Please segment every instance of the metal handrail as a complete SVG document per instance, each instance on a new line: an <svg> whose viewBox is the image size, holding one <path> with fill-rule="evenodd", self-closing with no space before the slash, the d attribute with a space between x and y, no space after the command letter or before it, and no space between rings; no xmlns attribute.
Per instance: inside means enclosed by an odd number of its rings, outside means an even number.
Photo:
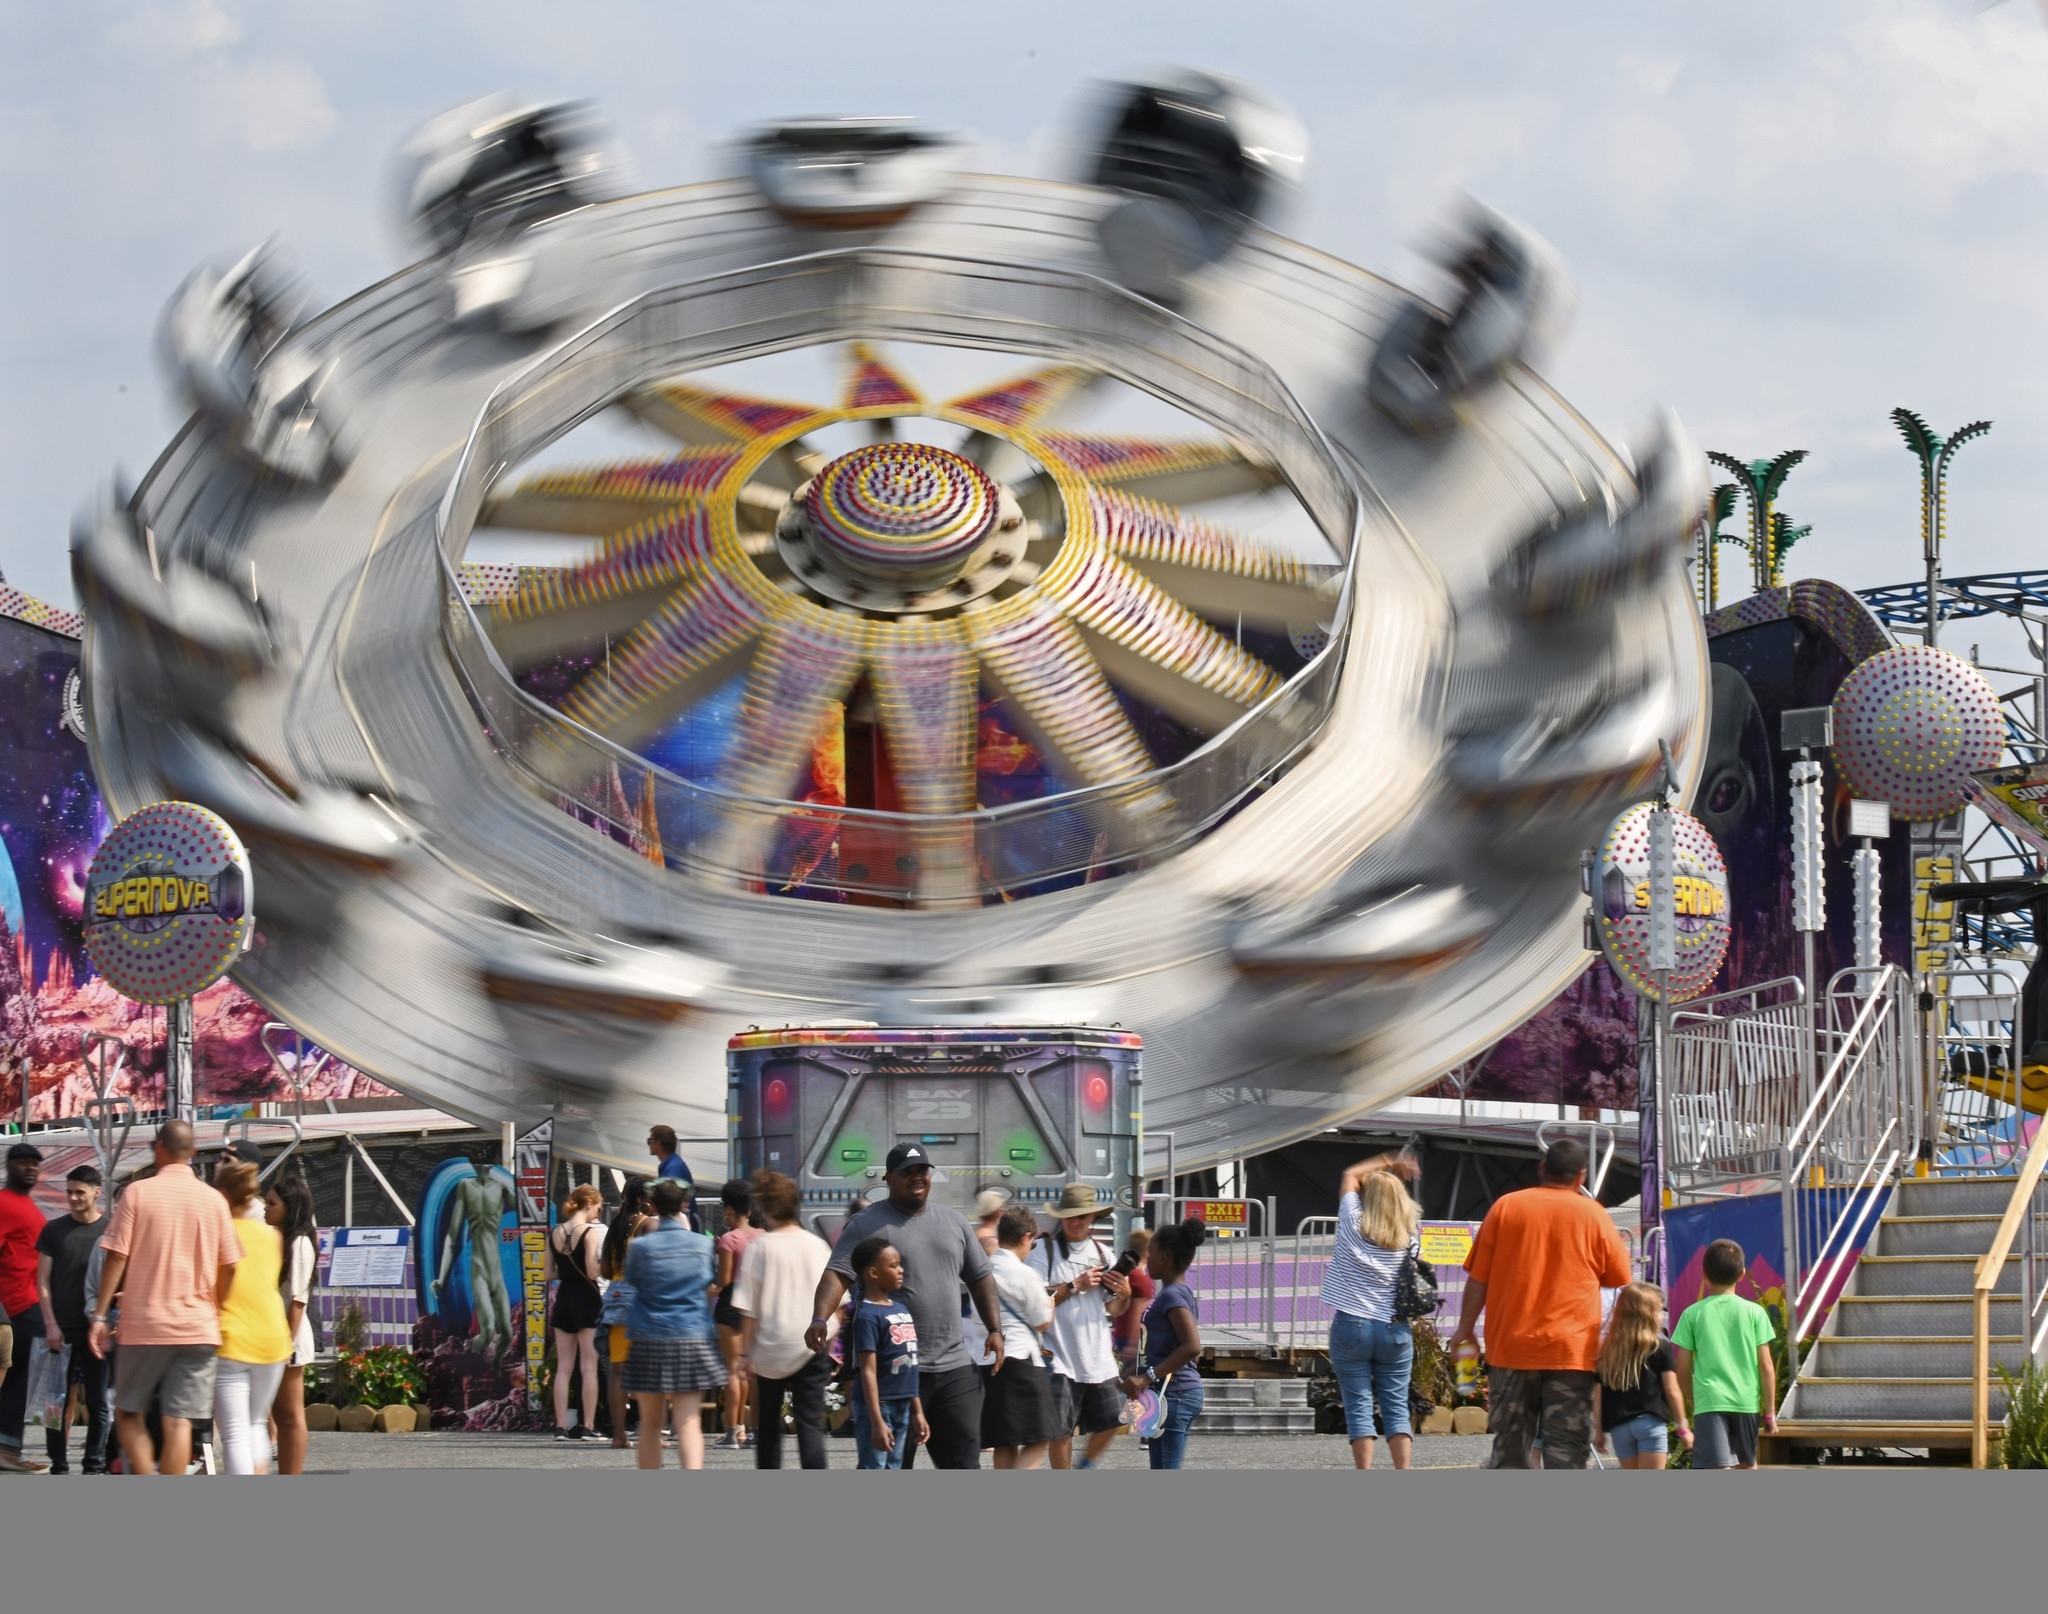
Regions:
<svg viewBox="0 0 2048 1614"><path fill-rule="evenodd" d="M1781 1204L1785 1230L1785 1287L1788 1364L1786 1395L1802 1375L1801 1343L1813 1318L1808 1313L1812 1295L1826 1296L1856 1245L1856 1240L1909 1150L1918 1144L1914 1117L1895 1109L1862 1158L1857 1178L1824 1236L1807 1252L1798 1196L1824 1143L1842 1143L1834 1125L1845 1105L1868 1085L1859 1079L1873 1069L1878 1080L1895 1073L1874 1066L1884 1052L1883 1028L1899 1007L1898 985L1905 977L1895 966L1885 965L1866 986L1867 968L1837 972L1824 996L1831 1005L1837 1001L1839 983L1848 978L1860 1006L1847 1028L1832 1033L1837 1045L1802 1116L1786 1137L1782 1152Z"/></svg>
<svg viewBox="0 0 2048 1614"><path fill-rule="evenodd" d="M2039 1127L2018 1173L2014 1188L1991 1243L1975 1269L1972 1287L1973 1321L1972 1414L1971 1467L1981 1469L1988 1467L1990 1366L1989 1329L1991 1295L2024 1220L2029 1237L2024 1261L2022 1330L2028 1363L2035 1361L2040 1334L2030 1332L2034 1307L2030 1304L2037 1214L2032 1201L2048 1163L2048 1120Z"/></svg>
<svg viewBox="0 0 2048 1614"><path fill-rule="evenodd" d="M1782 1007L1782 1004L1758 1005L1753 1000L1765 992L1780 989L1790 989L1790 1004L1803 1001L1805 988L1801 977L1788 975L1751 986L1738 988L1720 993L1687 1000L1682 1007L1674 1008L1673 1021L1690 1018L1722 1018L1717 1015L1702 1015L1700 1011L1713 1005L1741 998L1752 999L1752 1005L1748 1013L1767 1007Z"/></svg>
<svg viewBox="0 0 2048 1614"><path fill-rule="evenodd" d="M1794 1174L1803 1171L1850 1088L1853 1079L1876 1040L1867 1034L1875 1029L1874 1020L1889 1011L1891 998L1881 990L1897 973L1896 966L1885 965L1877 987L1862 1001L1863 1005L1840 1042L1805 1111L1787 1138L1787 1150L1794 1146L1813 1119L1814 1113L1839 1077L1841 1084L1825 1118L1813 1130L1813 1137L1794 1169Z"/></svg>
<svg viewBox="0 0 2048 1614"><path fill-rule="evenodd" d="M1813 1255L1810 1266L1817 1269L1823 1260L1829 1260L1828 1270L1814 1283L1787 1284L1787 1381L1780 1391L1781 1404L1801 1379L1807 1363L1800 1350L1806 1304L1811 1294L1828 1295L1857 1247L1857 1239L1884 1197L1903 1156L1903 1150L1894 1147L1879 1168L1876 1158L1899 1124L1894 1116L1844 1200L1842 1208ZM1856 1218L1835 1250L1835 1241L1853 1210ZM1872 1191L1858 1203L1867 1185ZM1797 1253L1788 1265L1799 1265ZM1796 1246L1796 1228L1791 1241Z"/></svg>

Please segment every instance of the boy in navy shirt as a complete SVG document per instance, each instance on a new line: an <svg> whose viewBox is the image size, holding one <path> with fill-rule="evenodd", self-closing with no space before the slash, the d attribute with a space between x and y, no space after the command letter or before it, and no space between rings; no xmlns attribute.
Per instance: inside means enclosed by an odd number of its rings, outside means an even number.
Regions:
<svg viewBox="0 0 2048 1614"><path fill-rule="evenodd" d="M859 1469L901 1469L908 1447L929 1437L919 1398L918 1345L914 1319L898 1293L904 1277L901 1256L885 1237L863 1239L853 1252L851 1264L861 1283L861 1296L853 1318L853 1348L857 1377L853 1408Z"/></svg>

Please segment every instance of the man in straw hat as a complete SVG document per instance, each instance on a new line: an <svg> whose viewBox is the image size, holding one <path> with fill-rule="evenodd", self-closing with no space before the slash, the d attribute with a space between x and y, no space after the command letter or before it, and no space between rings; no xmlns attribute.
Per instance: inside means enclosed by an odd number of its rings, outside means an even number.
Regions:
<svg viewBox="0 0 2048 1614"><path fill-rule="evenodd" d="M1097 1218L1107 1211L1092 1186L1070 1181L1051 1210L1060 1230L1050 1238L1039 1240L1027 1261L1044 1276L1055 1305L1053 1324L1045 1337L1052 1356L1051 1385L1057 1426L1061 1431L1048 1450L1052 1468L1093 1467L1119 1431L1128 1404L1116 1381L1118 1373L1112 1323L1132 1303L1129 1279L1114 1269L1114 1258L1093 1232ZM1079 1464L1073 1462L1073 1438L1077 1430L1087 1441Z"/></svg>

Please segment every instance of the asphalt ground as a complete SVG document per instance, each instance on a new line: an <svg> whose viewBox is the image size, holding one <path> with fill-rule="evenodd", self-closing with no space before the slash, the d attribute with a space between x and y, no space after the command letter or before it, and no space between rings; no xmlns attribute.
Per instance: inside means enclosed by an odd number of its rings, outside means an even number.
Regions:
<svg viewBox="0 0 2048 1614"><path fill-rule="evenodd" d="M384 1470L443 1469L509 1470L530 1469L593 1470L635 1468L635 1452L611 1448L607 1440L558 1442L551 1435L443 1432L402 1434L319 1432L310 1434L306 1473L345 1473ZM1337 1435L1194 1435L1189 1442L1186 1469L1349 1469L1349 1444ZM1484 1436L1423 1436L1414 1440L1414 1465L1426 1468L1474 1468L1482 1464L1491 1442ZM1127 1435L1113 1442L1101 1466L1113 1470L1144 1470L1148 1465L1146 1449ZM753 1449L720 1449L707 1443L706 1469L752 1469ZM854 1471L854 1442L850 1439L828 1439L828 1462L833 1470ZM70 1461L74 1474L82 1459L83 1429L74 1431ZM796 1466L795 1436L785 1436L784 1462ZM41 1458L40 1431L31 1430L27 1447L31 1456ZM677 1458L672 1447L664 1450L665 1466L673 1470ZM1382 1442L1375 1459L1383 1467L1387 1459Z"/></svg>
<svg viewBox="0 0 2048 1614"><path fill-rule="evenodd" d="M635 1452L611 1448L608 1441L560 1442L544 1435L434 1433L405 1435L335 1433L311 1434L306 1471L344 1472L404 1468L494 1468L629 1469L635 1465ZM1352 1465L1348 1443L1339 1436L1293 1435L1192 1436L1184 1465L1188 1469L1347 1469ZM1486 1437L1439 1436L1416 1439L1414 1461L1417 1467L1477 1467L1491 1445ZM1126 1435L1112 1443L1102 1468L1140 1471L1148 1467L1147 1449ZM721 1449L707 1444L706 1469L752 1469L753 1449ZM854 1441L828 1439L828 1462L833 1469L855 1470ZM794 1435L785 1435L784 1462L796 1466ZM665 1450L665 1464L672 1467L677 1459L672 1448ZM1375 1461L1386 1462L1383 1442Z"/></svg>

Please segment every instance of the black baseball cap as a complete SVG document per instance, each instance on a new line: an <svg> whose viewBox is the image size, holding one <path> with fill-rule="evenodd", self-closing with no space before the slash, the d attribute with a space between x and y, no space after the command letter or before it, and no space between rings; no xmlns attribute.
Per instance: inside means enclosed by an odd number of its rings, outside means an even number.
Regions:
<svg viewBox="0 0 2048 1614"><path fill-rule="evenodd" d="M909 1168L930 1169L931 1163L925 1150L918 1143L899 1143L888 1153L885 1163L885 1174Z"/></svg>
<svg viewBox="0 0 2048 1614"><path fill-rule="evenodd" d="M9 1162L18 1159L29 1159L41 1162L44 1158L42 1152L35 1146L25 1141L16 1142L8 1151L6 1158Z"/></svg>

